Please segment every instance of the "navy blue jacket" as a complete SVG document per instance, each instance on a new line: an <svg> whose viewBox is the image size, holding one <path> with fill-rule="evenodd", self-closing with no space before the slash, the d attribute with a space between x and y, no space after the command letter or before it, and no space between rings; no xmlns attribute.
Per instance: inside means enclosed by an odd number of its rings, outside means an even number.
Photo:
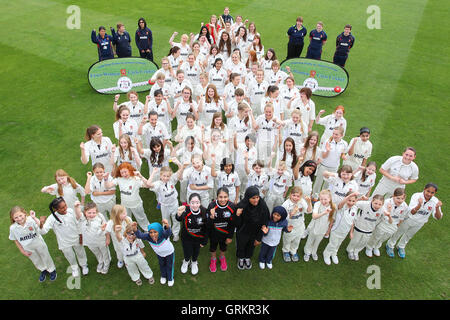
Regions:
<svg viewBox="0 0 450 320"><path fill-rule="evenodd" d="M316 50L320 50L322 49L323 41L325 41L327 40L327 36L325 32L323 30L320 32L319 32L315 29L310 32L310 43L309 47L312 49Z"/></svg>
<svg viewBox="0 0 450 320"><path fill-rule="evenodd" d="M307 33L307 29L304 26L299 30L296 25L294 25L288 29L287 33L289 36L289 42L290 44L299 45L304 43L304 37Z"/></svg>
<svg viewBox="0 0 450 320"><path fill-rule="evenodd" d="M131 44L130 46L131 38L128 32L126 30L121 36L120 34L115 32L114 28L111 28L111 33L113 38L113 42L116 47L116 52L118 57L131 57L132 53Z"/></svg>
<svg viewBox="0 0 450 320"><path fill-rule="evenodd" d="M345 36L343 32L341 34L337 36L336 41L336 54L339 55L346 55L348 54L350 49L353 47L355 40L354 36L351 33L347 36Z"/></svg>
<svg viewBox="0 0 450 320"><path fill-rule="evenodd" d="M102 39L100 35L97 35L95 30L93 30L91 34L91 39L93 43L97 44L99 59L101 61L106 59L110 59L114 58L114 53L112 45L113 43L113 37L109 35L105 34L105 37L103 38Z"/></svg>
<svg viewBox="0 0 450 320"><path fill-rule="evenodd" d="M138 47L139 51L144 50L150 49L152 52L152 43L153 41L152 36L152 32L149 28L145 27L144 29L137 29L136 31L135 38L136 46Z"/></svg>

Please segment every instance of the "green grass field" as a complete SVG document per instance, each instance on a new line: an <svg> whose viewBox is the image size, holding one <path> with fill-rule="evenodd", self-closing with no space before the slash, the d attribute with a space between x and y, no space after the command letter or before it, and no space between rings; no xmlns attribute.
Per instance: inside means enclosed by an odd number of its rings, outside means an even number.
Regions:
<svg viewBox="0 0 450 320"><path fill-rule="evenodd" d="M447 43L449 3L435 0L361 1L233 1L219 2L186 0L165 2L139 0L127 5L123 1L111 0L104 4L82 0L76 2L59 0L0 0L2 33L0 51L2 72L0 90L0 162L1 166L0 195L1 228L0 299L262 299L449 299L449 197L448 162L450 113L448 100L449 48ZM350 76L349 88L337 98L313 98L317 110L326 109L328 114L338 104L345 105L348 124L346 142L358 134L360 126L371 127L374 150L372 159L380 165L390 156L400 154L405 146L414 146L418 151L416 162L420 170L419 182L407 187L408 201L412 193L420 191L427 182L434 181L440 188L437 196L443 203L444 218L439 221L431 219L408 244L406 260L390 259L382 249L382 257L369 259L362 252L360 262L348 261L345 251L347 239L339 251L340 265L325 266L323 260L285 264L282 260L279 247L272 271L259 269L255 262L259 248L254 256L254 268L249 271L237 271L234 244L228 251L229 271L212 274L208 271L209 255L206 247L200 252L198 276L180 274L182 251L180 243L176 243L175 285L171 288L159 284L159 269L157 259L148 245L145 250L157 282L151 287L146 283L138 288L130 279L125 269L117 270L115 255L108 276L95 273L96 260L87 248L91 273L81 279L81 289L69 290L66 285L68 263L57 247L54 233L50 232L45 238L58 271L57 282L38 283L39 273L9 239L9 209L15 205L35 210L38 216L49 214L48 205L53 197L39 192L42 186L52 184L55 170L62 167L84 187L89 166L81 165L79 145L88 126L96 123L102 127L105 136L114 137L112 126L114 115L112 110L113 96L101 95L92 90L87 80L87 70L97 59L97 50L90 40L90 31L102 24L108 28L122 21L134 40L138 17L144 16L153 32L156 63L169 51L169 38L174 31L181 33L198 32L202 21L207 22L210 15L222 13L225 4L230 7L232 15L240 14L256 24L266 50L273 46L280 60L285 59L287 39L286 32L298 15L302 15L309 32L320 19L329 38L321 59L332 61L335 39L347 23L352 24L356 42L346 66ZM81 30L68 30L66 7L76 3L81 9ZM381 271L381 289L369 290L366 286L369 265L378 265ZM365 10L374 3L381 9L381 30L367 28L366 22L370 15ZM155 210L154 194L144 189L141 194L151 221L160 220L160 212ZM139 55L133 42L133 56ZM303 256L304 239L299 247ZM321 254L326 241L318 248Z"/></svg>

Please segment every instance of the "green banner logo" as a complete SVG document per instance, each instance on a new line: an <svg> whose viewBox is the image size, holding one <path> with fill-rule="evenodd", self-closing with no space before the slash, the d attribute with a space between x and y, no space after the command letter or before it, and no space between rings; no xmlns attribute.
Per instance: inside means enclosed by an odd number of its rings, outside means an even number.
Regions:
<svg viewBox="0 0 450 320"><path fill-rule="evenodd" d="M104 94L112 94L125 93L131 90L139 92L150 90L149 80L152 76L159 68L155 63L143 58L131 58L120 58L105 60L97 62L90 67L88 73L88 81L92 88L98 92Z"/></svg>
<svg viewBox="0 0 450 320"><path fill-rule="evenodd" d="M281 67L282 71L287 72L286 67L289 67L295 79L295 83L297 88L309 87L314 95L326 97L334 97L343 93L348 86L349 78L347 71L343 68L337 65L327 61L303 58L294 58L282 62Z"/></svg>

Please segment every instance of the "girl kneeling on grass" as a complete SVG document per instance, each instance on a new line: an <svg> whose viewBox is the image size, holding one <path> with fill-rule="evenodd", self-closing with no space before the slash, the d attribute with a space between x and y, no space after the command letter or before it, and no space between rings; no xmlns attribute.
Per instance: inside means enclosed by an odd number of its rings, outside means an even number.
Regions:
<svg viewBox="0 0 450 320"><path fill-rule="evenodd" d="M10 216L11 222L9 239L14 241L16 245L22 254L30 259L34 265L40 272L39 281L44 282L48 273L51 281L54 281L57 277L55 265L51 257L46 244L39 231L40 221L35 217L35 212L31 210L29 217L24 209L18 206L14 206L10 211Z"/></svg>

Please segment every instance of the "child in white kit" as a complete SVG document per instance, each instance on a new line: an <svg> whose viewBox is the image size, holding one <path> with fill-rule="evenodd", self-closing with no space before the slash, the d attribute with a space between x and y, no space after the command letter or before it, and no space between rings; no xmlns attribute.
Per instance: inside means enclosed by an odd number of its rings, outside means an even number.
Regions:
<svg viewBox="0 0 450 320"><path fill-rule="evenodd" d="M87 275L89 271L87 264L87 259L85 250L82 244L82 238L79 233L78 223L81 216L82 215L79 201L75 202L75 211L67 206L65 200L61 197L52 200L49 206L52 215L47 218L41 217L41 226L40 234L45 236L52 228L55 234L58 244L58 248L61 250L68 261L72 269L72 277L79 277L79 269L78 264L81 265L83 275ZM46 222L42 225L43 220Z"/></svg>
<svg viewBox="0 0 450 320"><path fill-rule="evenodd" d="M41 272L40 274L39 281L41 282L45 281L47 274L49 275L51 282L57 278L56 269L45 242L39 231L40 222L36 217L34 211L30 211L30 215L28 217L25 209L15 206L10 211L10 218L11 222L9 239L15 242L16 245L22 254L30 259L35 267Z"/></svg>
<svg viewBox="0 0 450 320"><path fill-rule="evenodd" d="M197 155L192 155L192 167L185 170L183 175L183 179L188 181L187 186L187 199L193 193L198 193L201 198L201 203L205 208L208 207L210 201L209 190L214 187L214 181L211 172L211 168L205 165L204 164L201 156Z"/></svg>
<svg viewBox="0 0 450 320"><path fill-rule="evenodd" d="M217 178L217 188L227 187L229 194L229 200L235 204L239 203L239 192L241 184L240 179L238 175L235 171L235 167L230 158L223 158L220 164L220 171L218 174L215 169L215 156L212 156L213 161L213 165L211 167L211 175Z"/></svg>
<svg viewBox="0 0 450 320"><path fill-rule="evenodd" d="M329 242L323 252L324 262L329 266L331 263L330 257L335 265L339 263L337 255L340 246L349 233L350 239L354 238L353 237L354 222L357 220L357 211L358 209L355 204L357 200L358 192L348 192L345 198L339 203L337 212L335 216L334 222L330 224L329 231L331 229Z"/></svg>
<svg viewBox="0 0 450 320"><path fill-rule="evenodd" d="M353 172L354 180L358 186L358 191L360 194L362 200L368 200L372 189L375 184L376 178L376 173L377 167L376 162L372 161L367 164L367 167L360 167L355 171Z"/></svg>
<svg viewBox="0 0 450 320"><path fill-rule="evenodd" d="M287 218L288 224L293 226L293 230L289 233L283 233L283 245L282 249L284 262L288 262L292 260L294 262L300 261L297 252L303 234L305 230L305 224L304 222L306 213L310 213L312 210L311 197L302 198L302 189L299 187L293 187L291 191L289 199L285 201L282 205L286 210L288 214Z"/></svg>
<svg viewBox="0 0 450 320"><path fill-rule="evenodd" d="M106 245L106 238L105 231L107 224L106 220L102 213L99 212L94 202L88 202L84 207L84 214L80 219L80 228L83 239L83 245L88 247L90 249L97 259L98 263L96 271L103 274L107 274L109 269L111 259L109 249Z"/></svg>
<svg viewBox="0 0 450 320"><path fill-rule="evenodd" d="M184 167L176 158L171 161L178 165L178 171L174 174L169 166L162 167L159 174L160 178L160 181L151 182L152 178L148 180L149 189L157 195L161 208L162 219L166 219L173 232L173 240L177 242L179 238L180 224L175 217L179 205L178 200L178 193L175 186L182 178L184 169Z"/></svg>
<svg viewBox="0 0 450 320"><path fill-rule="evenodd" d="M106 182L106 187L111 188L117 185L119 188L121 196L121 204L126 207L129 216L133 215L141 227L142 228L146 228L149 222L145 213L142 200L139 194L139 189L145 187L147 180L127 162L123 162L116 170L114 179L110 182Z"/></svg>
<svg viewBox="0 0 450 320"><path fill-rule="evenodd" d="M370 238L366 246L366 254L370 257L371 255L380 256L380 252L379 249L383 242L387 240L397 231L398 227L407 216L409 210L408 206L404 200L406 196L404 188L396 188L394 192L393 196L385 201L383 210L389 212L388 208L390 205L391 210L389 215L385 215L377 225ZM394 256L393 250L386 246L386 253L393 258Z"/></svg>
<svg viewBox="0 0 450 320"><path fill-rule="evenodd" d="M369 201L356 201L356 207L359 208L358 213L358 217L355 222L354 231L354 235L347 247L348 259L358 261L359 259L359 252L365 247L382 215L389 214L390 210L383 212L384 197L380 195L376 195Z"/></svg>
<svg viewBox="0 0 450 320"><path fill-rule="evenodd" d="M246 158L245 163L245 168L248 178L247 188L254 186L258 188L259 192L261 198L264 198L268 188L269 177L264 171L264 163L259 160L255 161L252 165L252 169L248 169L248 158Z"/></svg>
<svg viewBox="0 0 450 320"><path fill-rule="evenodd" d="M397 247L400 258L405 258L405 248L410 239L428 222L430 216L437 220L442 219L443 215L441 209L442 203L435 195L438 189L437 185L433 183L428 183L422 192L414 193L411 198L409 206L409 211L407 219L400 225L397 231L389 240L387 244L392 251L396 243L399 240Z"/></svg>
<svg viewBox="0 0 450 320"><path fill-rule="evenodd" d="M308 262L311 255L313 260L318 261L317 250L322 240L327 233L328 232L330 223L332 223L334 215L336 211L336 207L332 200L331 192L326 188L319 193L319 201L315 203L312 215L312 219L308 227L309 231L308 238L305 245L304 250L304 261Z"/></svg>
<svg viewBox="0 0 450 320"><path fill-rule="evenodd" d="M115 226L115 232L116 236L122 247L122 251L126 268L130 277L138 286L142 285L142 281L140 278L140 272L149 282L149 284L154 284L153 272L145 259L146 254L143 249L143 243L137 239L135 233L131 224L125 228L125 232L121 232L122 228L120 225Z"/></svg>
<svg viewBox="0 0 450 320"><path fill-rule="evenodd" d="M105 233L106 239L106 246L110 246L109 245L112 239L113 246L116 253L117 261L118 259L117 266L118 268L122 268L124 264L123 252L122 251L119 240L117 239L115 231L116 226L121 226L121 232L124 233L126 226L132 223L131 217L128 217L127 212L125 207L121 205L114 205L111 211L110 215L110 219L107 223L105 230L106 234Z"/></svg>
<svg viewBox="0 0 450 320"><path fill-rule="evenodd" d="M68 207L73 210L75 204L78 200L77 194L80 194L81 198L81 204L84 205L85 194L85 190L70 176L62 169L58 169L55 174L56 183L48 186L44 186L41 190L41 192L46 193L60 197L63 197Z"/></svg>
<svg viewBox="0 0 450 320"><path fill-rule="evenodd" d="M104 165L100 163L95 163L92 170L93 170L94 176L91 172L87 172L87 179L85 187L85 193L90 195L92 201L96 204L98 211L102 213L107 217L107 212L111 213L112 208L116 203L115 187L108 189L105 185L107 181L112 181L112 176L105 177L105 172Z"/></svg>
<svg viewBox="0 0 450 320"><path fill-rule="evenodd" d="M292 183L291 175L287 171L286 163L283 161L279 161L276 171L270 168L269 177L270 177L268 191L266 199L266 203L270 211L272 211L274 207L279 206L283 204L285 200L287 192Z"/></svg>

